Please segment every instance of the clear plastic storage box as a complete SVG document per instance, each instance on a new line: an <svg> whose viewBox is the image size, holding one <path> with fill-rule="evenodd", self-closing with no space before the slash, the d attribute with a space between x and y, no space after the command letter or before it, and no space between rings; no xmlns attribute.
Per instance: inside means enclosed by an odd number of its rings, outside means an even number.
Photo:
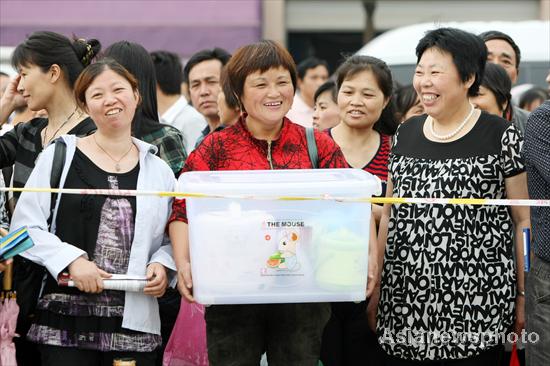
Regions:
<svg viewBox="0 0 550 366"><path fill-rule="evenodd" d="M256 199L210 198L187 198L187 214L189 222L190 250L195 299L201 304L232 304L360 301L365 299L368 268L368 251L371 208L369 203L341 202L330 200L279 200L267 199L275 196L290 197L338 197L361 198L380 194L380 181L374 176L359 169L316 169L318 170L226 171L187 172L179 178L179 190L183 192L219 195L246 195Z"/></svg>

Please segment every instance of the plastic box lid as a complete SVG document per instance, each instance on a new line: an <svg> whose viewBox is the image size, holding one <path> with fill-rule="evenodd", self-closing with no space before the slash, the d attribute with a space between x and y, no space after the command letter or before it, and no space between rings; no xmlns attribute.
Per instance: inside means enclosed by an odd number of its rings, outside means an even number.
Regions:
<svg viewBox="0 0 550 366"><path fill-rule="evenodd" d="M218 195L254 195L258 197L283 196L317 197L328 195L338 197L349 197L356 198L381 194L381 183L377 177L360 169L300 169L278 170L249 170L227 171L196 171L183 173L178 180L178 191L189 193L198 193Z"/></svg>

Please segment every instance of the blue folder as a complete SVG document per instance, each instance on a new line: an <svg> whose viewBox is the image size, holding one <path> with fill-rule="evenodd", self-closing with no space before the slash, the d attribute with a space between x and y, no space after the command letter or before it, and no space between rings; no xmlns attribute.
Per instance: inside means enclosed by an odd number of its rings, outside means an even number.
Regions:
<svg viewBox="0 0 550 366"><path fill-rule="evenodd" d="M11 232L6 236L0 239L0 261L4 261L17 255L21 253L35 245L29 235L26 226Z"/></svg>

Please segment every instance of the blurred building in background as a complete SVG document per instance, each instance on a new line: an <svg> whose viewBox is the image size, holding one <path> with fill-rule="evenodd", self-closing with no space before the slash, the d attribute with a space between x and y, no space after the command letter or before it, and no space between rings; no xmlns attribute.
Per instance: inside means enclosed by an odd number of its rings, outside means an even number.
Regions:
<svg viewBox="0 0 550 366"><path fill-rule="evenodd" d="M239 46L265 38L275 39L286 45L298 62L309 56L316 56L327 60L332 72L342 59L342 55L354 54L375 36L394 28L425 22L439 23L455 21L501 21L550 20L550 0L445 0L244 0L64 0L0 0L0 46L15 46L33 31L46 29L86 38L93 37L99 39L105 47L116 41L123 39L141 43L150 51L161 49L177 52L184 60L200 49L218 46L233 51Z"/></svg>
<svg viewBox="0 0 550 366"><path fill-rule="evenodd" d="M70 36L74 34L83 38L98 38L105 48L118 40L126 40L140 43L150 51L163 49L176 52L186 58L200 49L219 46L232 50L243 44L257 41L261 36L261 0L158 0L152 1L134 0L0 0L0 46L15 46L29 34L38 30L50 30Z"/></svg>
<svg viewBox="0 0 550 366"><path fill-rule="evenodd" d="M332 70L341 60L342 55L354 53L375 36L394 28L420 23L431 22L436 23L474 21L503 21L550 20L550 0L544 0L480 0L476 1L466 0L364 0L360 1L344 0L339 1L319 0L288 0L274 1L266 0L266 5L272 7L278 6L284 8L284 19L280 19L278 24L284 24L284 29L278 28L278 38L286 37L286 44L297 61L312 55L328 60ZM273 37L277 36L276 32L272 29Z"/></svg>

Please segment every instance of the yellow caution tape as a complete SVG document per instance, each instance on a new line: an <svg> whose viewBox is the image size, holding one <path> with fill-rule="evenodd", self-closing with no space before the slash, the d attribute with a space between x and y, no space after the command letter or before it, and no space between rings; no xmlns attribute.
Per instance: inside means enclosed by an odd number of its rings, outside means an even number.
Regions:
<svg viewBox="0 0 550 366"><path fill-rule="evenodd" d="M18 192L56 193L61 194L97 195L118 196L154 196L184 198L234 199L282 201L301 201L324 200L343 202L359 202L383 204L441 204L464 205L519 206L542 207L550 207L550 199L542 199L538 200L528 199L491 199L469 198L423 198L401 197L339 197L327 195L313 196L258 196L250 195L214 194L195 193L185 192L175 192L131 190L91 189L49 188L23 188L1 187L0 192L5 192L9 191Z"/></svg>

